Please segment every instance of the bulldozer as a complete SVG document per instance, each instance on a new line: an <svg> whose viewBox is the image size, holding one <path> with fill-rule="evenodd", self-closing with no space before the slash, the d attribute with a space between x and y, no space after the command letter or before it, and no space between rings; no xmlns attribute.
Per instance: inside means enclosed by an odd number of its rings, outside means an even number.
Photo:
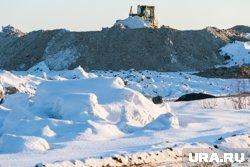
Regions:
<svg viewBox="0 0 250 167"><path fill-rule="evenodd" d="M140 17L142 20L151 22L153 28L158 28L158 22L155 16L156 16L155 13L155 6L139 5L137 7L137 13L133 13L133 7L131 6L129 14L129 16L133 17L136 16Z"/></svg>

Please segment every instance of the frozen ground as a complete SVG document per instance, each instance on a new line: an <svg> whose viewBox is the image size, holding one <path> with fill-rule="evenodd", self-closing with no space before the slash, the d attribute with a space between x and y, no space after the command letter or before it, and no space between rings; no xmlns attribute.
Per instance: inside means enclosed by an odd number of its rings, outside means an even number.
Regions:
<svg viewBox="0 0 250 167"><path fill-rule="evenodd" d="M150 71L141 71L101 72L87 73L80 67L73 70L57 71L50 71L43 62L27 71L19 72L0 71L0 81L5 90L15 87L20 93L5 95L4 101L0 107L0 167L17 166L29 167L42 162L52 167L56 161L58 166L72 166L72 160L79 160L76 164L86 164L96 166L106 164L117 166L124 164L149 163L155 164L169 162L177 163L176 155L180 155L180 150L184 147L212 147L216 144L222 149L229 150L233 148L249 148L250 140L249 136L250 118L250 97L223 98L189 102L174 102L169 101L159 105L152 104L150 96L162 95L168 100L175 99L182 94L194 92L204 92L216 95L226 95L238 93L237 88L238 83L245 83L246 91L250 91L249 80L230 80L201 78L188 73L162 73ZM121 163L113 158L107 158L115 155L119 157L123 155ZM173 152L165 148L174 148ZM222 137L224 141L217 142ZM243 105L238 106L239 102Z"/></svg>

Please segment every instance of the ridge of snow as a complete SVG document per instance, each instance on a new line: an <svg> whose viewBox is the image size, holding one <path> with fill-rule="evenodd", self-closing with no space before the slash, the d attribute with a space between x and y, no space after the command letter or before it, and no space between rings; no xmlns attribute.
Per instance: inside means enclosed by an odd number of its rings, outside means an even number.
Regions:
<svg viewBox="0 0 250 167"><path fill-rule="evenodd" d="M123 20L119 20L113 25L122 25L131 29L145 28L149 28L153 26L152 25L149 21L143 21L139 16L135 16L131 17L131 16Z"/></svg>

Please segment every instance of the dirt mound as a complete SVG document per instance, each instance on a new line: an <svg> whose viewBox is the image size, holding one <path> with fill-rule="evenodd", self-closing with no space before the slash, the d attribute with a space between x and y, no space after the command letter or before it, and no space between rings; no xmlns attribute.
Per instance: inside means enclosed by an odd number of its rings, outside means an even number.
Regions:
<svg viewBox="0 0 250 167"><path fill-rule="evenodd" d="M243 33L250 33L250 27L242 25L237 25L239 26L235 26L230 29Z"/></svg>
<svg viewBox="0 0 250 167"><path fill-rule="evenodd" d="M196 73L196 75L204 77L213 78L223 78L227 79L234 78L245 78L249 79L250 77L250 67L248 66L234 66L232 67L226 67L214 68L199 72L200 73Z"/></svg>
<svg viewBox="0 0 250 167"><path fill-rule="evenodd" d="M58 70L65 69L72 69L80 65L87 70L126 70L131 69L142 70L173 71L179 71L202 70L211 68L215 65L223 63L223 57L219 55L218 50L229 42L236 39L241 40L241 33L233 30L222 30L211 27L202 30L188 31L181 31L173 29L169 27L162 27L158 29L145 28L139 29L129 29L119 26L114 27L101 30L103 31L89 32L72 32L64 30L40 31L32 32L19 37L6 36L0 31L0 69L13 70L25 70L42 61L48 65L50 69Z"/></svg>
<svg viewBox="0 0 250 167"><path fill-rule="evenodd" d="M215 98L217 97L212 95L201 93L190 93L192 94L187 94L182 96L176 100L176 102L181 101L189 101L198 100L210 98Z"/></svg>

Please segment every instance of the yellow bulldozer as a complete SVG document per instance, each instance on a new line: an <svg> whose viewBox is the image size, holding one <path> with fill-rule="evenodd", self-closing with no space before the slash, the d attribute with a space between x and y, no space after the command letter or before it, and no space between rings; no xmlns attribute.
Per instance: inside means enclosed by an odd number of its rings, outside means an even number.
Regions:
<svg viewBox="0 0 250 167"><path fill-rule="evenodd" d="M133 17L134 16L139 16L142 20L151 22L153 28L158 28L158 22L156 18L155 10L155 6L139 5L137 7L137 13L133 13L133 7L131 6L129 14L129 16Z"/></svg>

